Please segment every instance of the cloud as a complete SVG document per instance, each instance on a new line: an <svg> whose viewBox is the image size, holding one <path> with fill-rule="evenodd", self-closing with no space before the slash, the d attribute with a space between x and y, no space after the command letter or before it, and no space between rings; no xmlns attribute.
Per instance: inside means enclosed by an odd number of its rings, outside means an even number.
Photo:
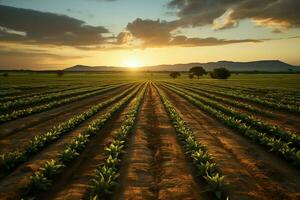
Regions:
<svg viewBox="0 0 300 200"><path fill-rule="evenodd" d="M218 39L213 37L205 38L189 38L185 36L175 36L169 43L169 45L184 46L188 47L201 46L211 46L222 45L238 43L255 42L262 42L262 40L247 39L239 40L234 40Z"/></svg>
<svg viewBox="0 0 300 200"><path fill-rule="evenodd" d="M101 44L105 42L106 38L101 34L110 33L104 26L94 26L88 25L83 21L63 15L54 14L54 13L43 12L27 9L18 8L0 5L0 41L11 42L19 42L31 44L65 45L66 46L79 46Z"/></svg>
<svg viewBox="0 0 300 200"><path fill-rule="evenodd" d="M233 27L239 20L250 19L260 24L261 25L275 27L300 27L300 0L225 0L173 0L168 3L168 8L176 9L177 15L179 17L178 22L182 27L193 26L191 27L210 25L214 24L214 21L222 16L227 12L230 11L230 13L227 17L225 23L219 28L221 29Z"/></svg>
<svg viewBox="0 0 300 200"><path fill-rule="evenodd" d="M177 27L176 23L164 21L156 20L151 20L147 19L145 20L138 18L137 19L127 25L126 29L132 34L132 36L138 39L142 40L145 46L151 45L152 46L161 46L166 45L171 38L172 35L171 32L178 28Z"/></svg>
<svg viewBox="0 0 300 200"><path fill-rule="evenodd" d="M32 69L32 67L36 66L38 70L40 66L50 62L62 62L62 63L66 61L76 59L83 58L83 56L79 56L59 55L51 53L47 53L46 51L40 50L39 51L35 50L15 50L5 49L5 47L1 46L0 55L0 69ZM57 67L52 65L51 67Z"/></svg>
<svg viewBox="0 0 300 200"><path fill-rule="evenodd" d="M262 40L245 39L243 40L231 40L212 38L214 37L206 38L200 38L196 37L192 38L189 38L183 35L175 35L178 33L177 29L181 26L175 21L168 22L166 21L145 19L145 20L138 18L132 22L128 24L126 28L127 32L123 32L119 34L117 38L119 44L123 44L130 41L130 42L135 39L141 42L141 47L145 48L148 47L178 46L192 47L193 46L211 46L231 44L235 43L256 42L262 42ZM130 40L127 39L130 38Z"/></svg>

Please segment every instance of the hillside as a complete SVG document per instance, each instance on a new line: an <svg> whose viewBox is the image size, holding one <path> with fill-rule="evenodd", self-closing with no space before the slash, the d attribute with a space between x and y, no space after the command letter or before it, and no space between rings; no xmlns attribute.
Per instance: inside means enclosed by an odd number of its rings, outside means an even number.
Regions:
<svg viewBox="0 0 300 200"><path fill-rule="evenodd" d="M283 62L278 60L266 60L262 61L242 62L223 61L203 63L191 63L183 64L165 65L161 65L142 67L138 70L157 71L188 71L191 67L196 66L203 66L207 71L211 71L215 68L224 67L232 71L252 71L275 72L281 72L296 71L300 71L300 67L294 66ZM72 67L64 69L67 71L124 71L129 69L122 67L102 66L93 66L77 65Z"/></svg>

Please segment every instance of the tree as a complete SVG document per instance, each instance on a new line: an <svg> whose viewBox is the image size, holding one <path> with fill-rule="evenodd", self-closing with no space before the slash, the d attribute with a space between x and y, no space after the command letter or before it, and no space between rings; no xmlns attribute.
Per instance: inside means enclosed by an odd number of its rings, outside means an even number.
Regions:
<svg viewBox="0 0 300 200"><path fill-rule="evenodd" d="M5 77L8 77L8 73L3 73L4 78Z"/></svg>
<svg viewBox="0 0 300 200"><path fill-rule="evenodd" d="M213 70L214 71L210 73L211 78L218 79L227 79L229 76L230 78L231 72L225 68L217 68Z"/></svg>
<svg viewBox="0 0 300 200"><path fill-rule="evenodd" d="M198 77L199 80L199 77L204 75L207 74L207 73L203 67L199 66L194 66L196 67L192 67L189 71L189 72Z"/></svg>
<svg viewBox="0 0 300 200"><path fill-rule="evenodd" d="M180 76L181 74L178 72L172 72L169 74L171 78L176 78Z"/></svg>
<svg viewBox="0 0 300 200"><path fill-rule="evenodd" d="M192 79L194 78L194 74L193 73L189 73L189 78Z"/></svg>

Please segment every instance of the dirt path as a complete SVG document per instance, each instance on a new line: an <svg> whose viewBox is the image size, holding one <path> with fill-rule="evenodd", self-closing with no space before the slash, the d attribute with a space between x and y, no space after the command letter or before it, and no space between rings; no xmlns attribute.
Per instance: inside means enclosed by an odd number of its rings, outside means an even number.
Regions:
<svg viewBox="0 0 300 200"><path fill-rule="evenodd" d="M12 151L19 148L25 144L36 135L43 134L50 130L53 127L58 124L67 120L72 117L77 115L85 111L94 105L107 100L113 96L118 94L126 88L121 88L103 94L93 98L88 101L85 100L76 102L77 103L65 109L61 108L60 110L55 111L51 111L39 114L39 116L31 116L30 119L39 121L38 124L29 127L15 132L11 132L17 127L16 125L18 120L11 122L6 125L0 126L0 132L5 131L6 130L11 133L7 135L0 140L0 154ZM31 124L25 118L21 124ZM50 115L51 119L48 119Z"/></svg>
<svg viewBox="0 0 300 200"><path fill-rule="evenodd" d="M42 166L47 160L52 159L56 159L65 147L68 142L75 136L84 131L92 120L96 119L104 113L104 110L98 114L94 116L84 123L79 127L73 131L66 134L56 142L52 144L43 150L33 157L27 162L18 167L16 170L7 176L0 180L0 199L10 199L10 197L16 197L24 186L28 183L28 179L31 174ZM102 140L106 134L107 130L111 130L109 123L110 124L114 124L116 120L121 115L118 114L110 120L107 125L103 128L104 132L93 138L92 139L87 148L98 153L99 149L94 147L98 145L94 142L97 141ZM83 163L81 164L86 165L86 160L93 155L88 153L83 152L83 160L78 161ZM72 168L68 167L66 171L70 173ZM70 184L66 180L65 184ZM62 179L63 175L58 178ZM76 167L76 160L74 165ZM67 173L62 174L66 175Z"/></svg>
<svg viewBox="0 0 300 200"><path fill-rule="evenodd" d="M196 139L206 146L208 150L214 157L215 162L220 166L220 169L225 176L230 185L231 199L260 199L271 199L275 200L290 199L300 199L300 173L295 169L277 157L266 151L259 146L253 143L246 138L228 129L214 119L202 112L190 103L172 92L161 87L166 93L168 98L181 112L184 119L189 127L194 131Z"/></svg>
<svg viewBox="0 0 300 200"><path fill-rule="evenodd" d="M135 130L131 136L127 147L126 153L123 157L121 168L121 175L119 179L119 186L114 193L113 199L144 199L148 200L153 199L201 199L208 199L204 192L204 185L202 188L195 179L191 168L176 138L176 134L165 110L155 89L151 85L145 96L144 102L139 113Z"/></svg>

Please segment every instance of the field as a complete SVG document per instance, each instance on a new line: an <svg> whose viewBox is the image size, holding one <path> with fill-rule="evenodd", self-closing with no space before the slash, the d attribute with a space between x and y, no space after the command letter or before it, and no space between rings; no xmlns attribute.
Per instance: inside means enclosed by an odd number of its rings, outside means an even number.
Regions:
<svg viewBox="0 0 300 200"><path fill-rule="evenodd" d="M0 199L94 199L171 199L202 199L267 200L300 199L300 74L245 74L233 75L229 80L214 80L207 77L188 79L186 73L175 79L171 79L167 73L145 73L132 71L124 73L66 73L60 77L54 73L11 73L6 77L0 77Z"/></svg>

